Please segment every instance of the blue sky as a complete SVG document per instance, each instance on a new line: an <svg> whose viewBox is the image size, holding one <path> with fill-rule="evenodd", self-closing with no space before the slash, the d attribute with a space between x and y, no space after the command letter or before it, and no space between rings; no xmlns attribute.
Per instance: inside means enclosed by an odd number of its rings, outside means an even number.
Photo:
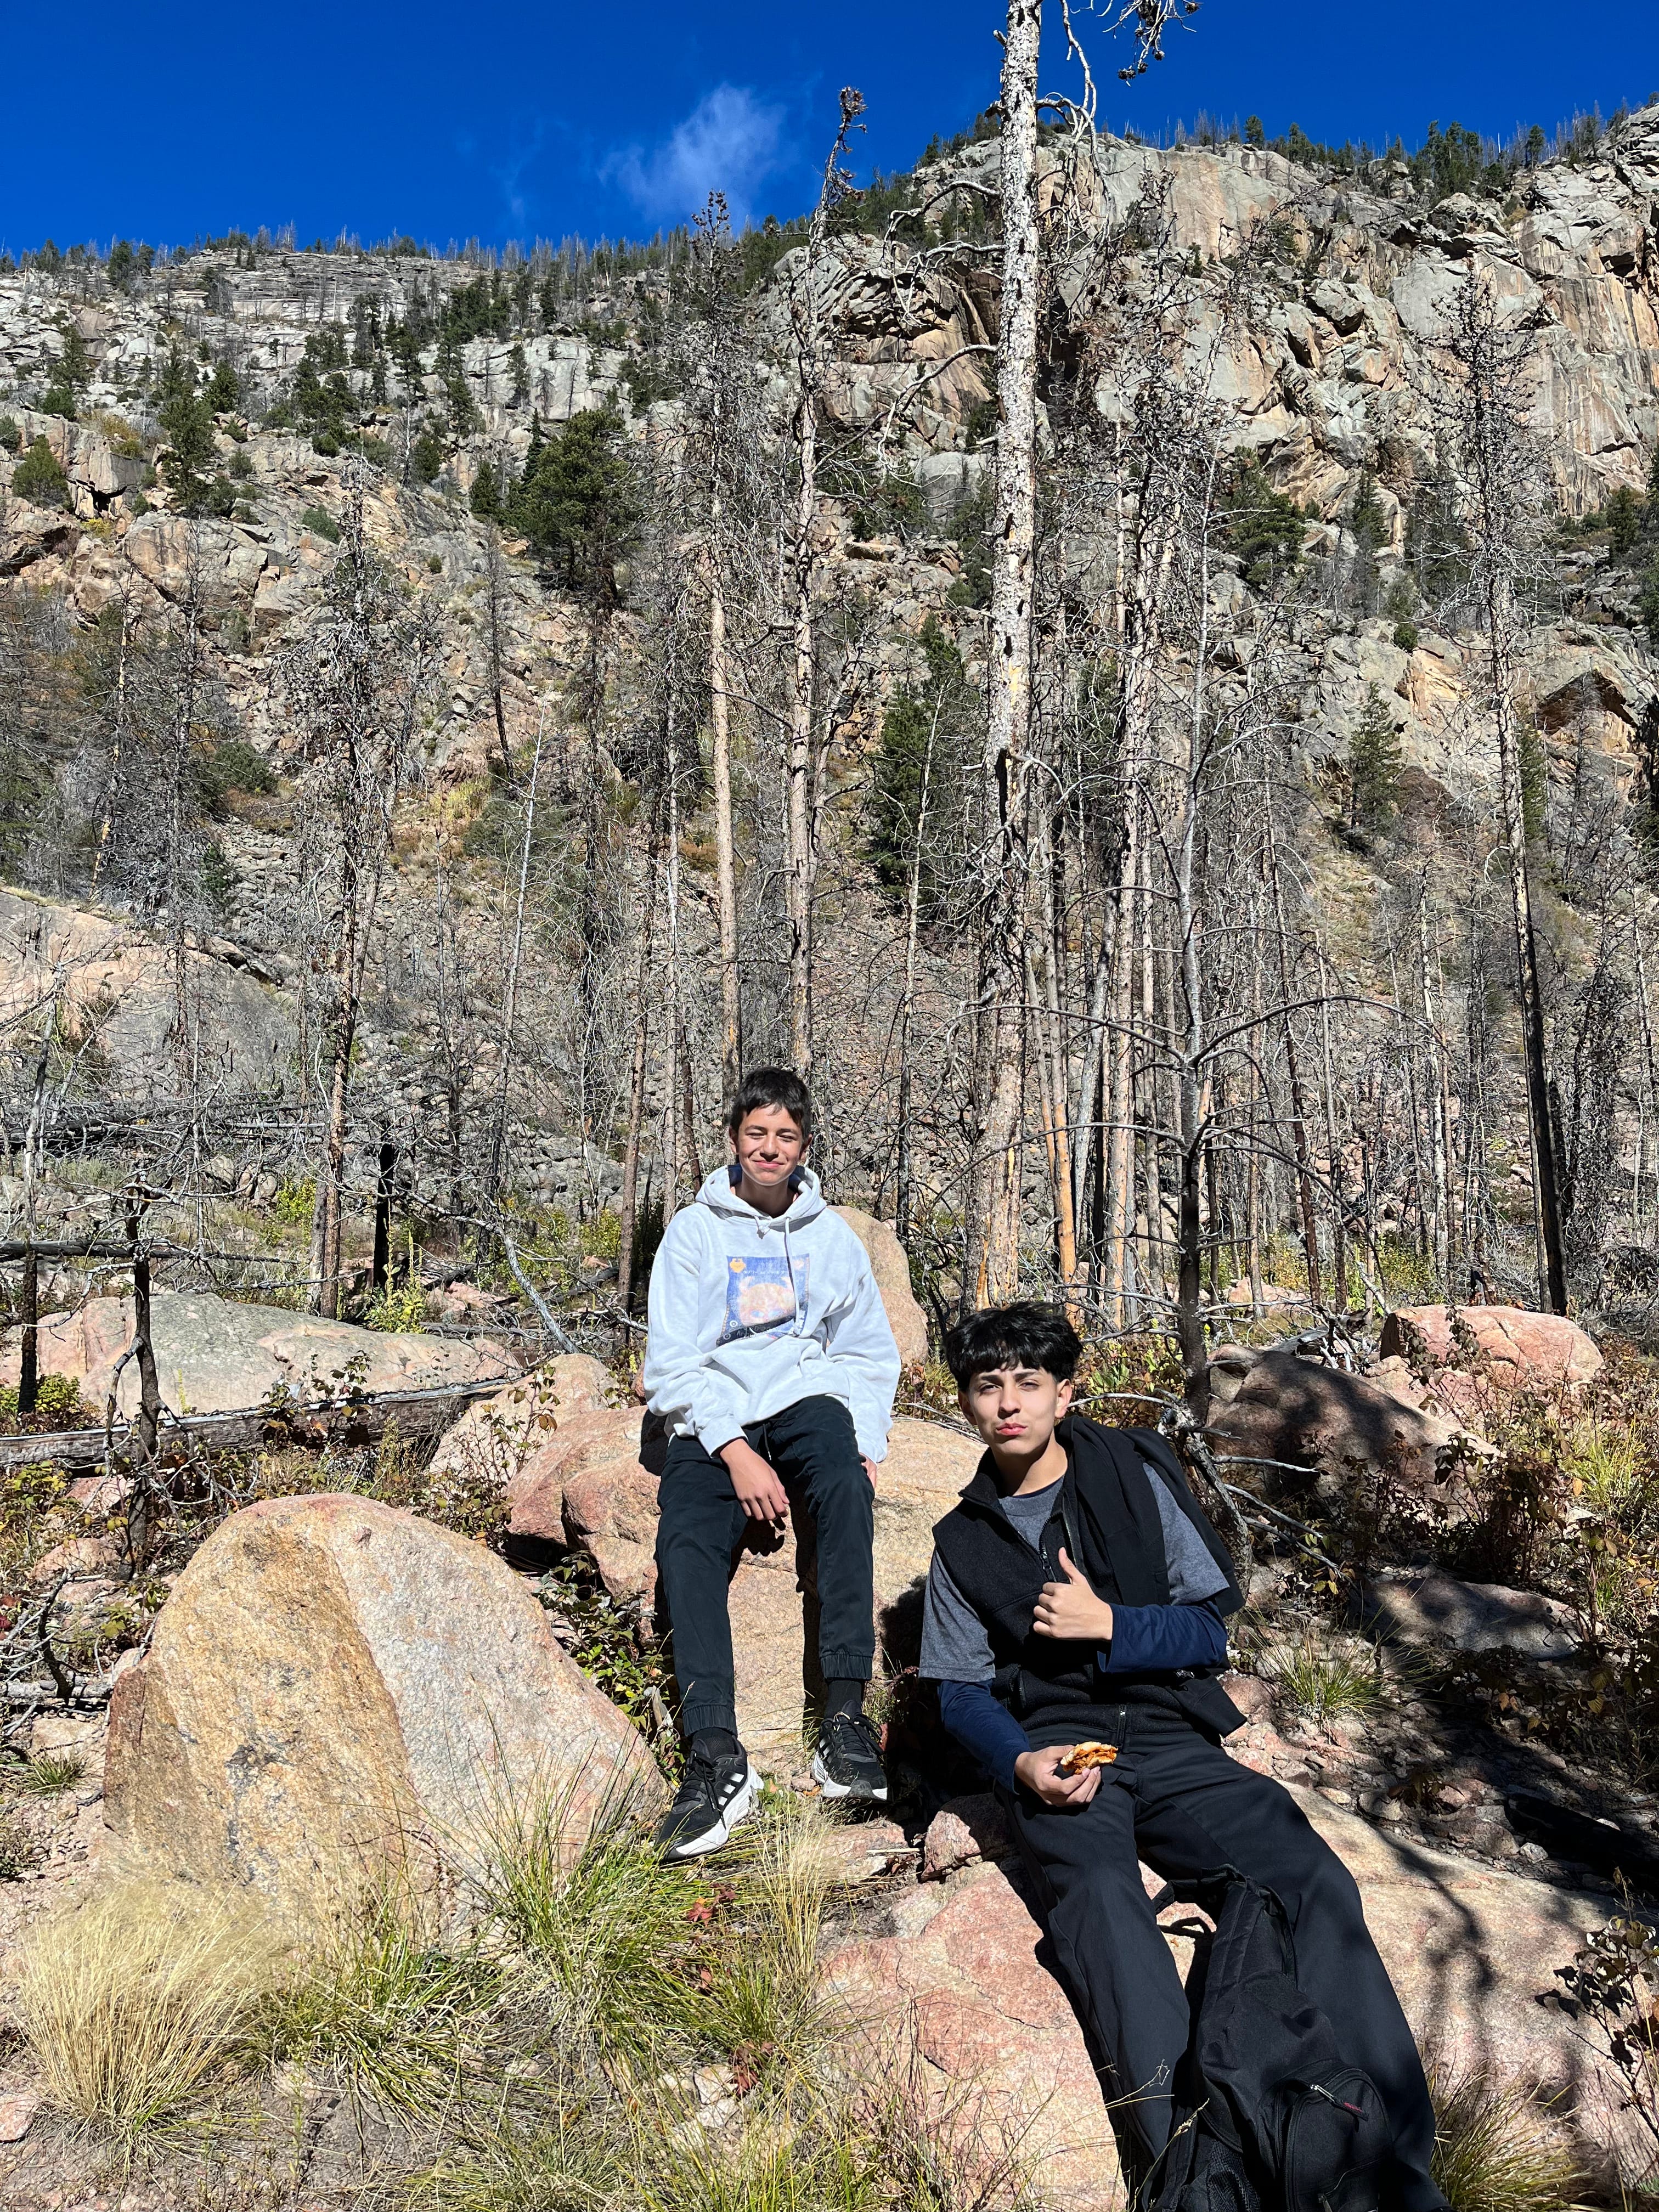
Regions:
<svg viewBox="0 0 1659 2212"><path fill-rule="evenodd" d="M83 0L65 17L16 1L1 9L9 86L0 148L0 245L16 249L124 234L159 242L292 222L305 241L346 230L369 240L405 232L428 242L635 234L687 217L717 184L741 214L793 213L810 199L843 82L858 85L870 105L860 168L907 167L933 133L960 128L995 94L997 0L809 0L789 9L745 0L635 0L626 7L477 0L459 11L424 0L293 0L276 9ZM1225 118L1258 112L1273 134L1295 121L1316 137L1419 138L1432 118L1497 133L1659 92L1659 9L1653 0L1609 0L1579 16L1536 0L1403 0L1361 6L1306 0L1206 0L1161 65L1132 88L1116 82L1117 56L1097 30L1106 123L1158 130L1206 109ZM1062 88L1057 0L1049 0L1048 82Z"/></svg>

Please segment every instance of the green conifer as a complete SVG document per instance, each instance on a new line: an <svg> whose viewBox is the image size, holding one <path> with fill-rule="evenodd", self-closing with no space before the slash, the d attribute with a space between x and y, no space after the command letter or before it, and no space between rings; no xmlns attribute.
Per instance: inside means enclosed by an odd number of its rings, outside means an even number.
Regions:
<svg viewBox="0 0 1659 2212"><path fill-rule="evenodd" d="M1403 729L1374 681L1368 684L1364 707L1349 740L1350 821L1353 829L1373 833L1384 831L1393 823L1398 810L1398 792L1402 761L1400 735Z"/></svg>

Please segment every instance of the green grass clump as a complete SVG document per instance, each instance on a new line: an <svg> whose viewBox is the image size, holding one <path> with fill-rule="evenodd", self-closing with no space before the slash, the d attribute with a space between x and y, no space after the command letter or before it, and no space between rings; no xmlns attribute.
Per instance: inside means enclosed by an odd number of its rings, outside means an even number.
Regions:
<svg viewBox="0 0 1659 2212"><path fill-rule="evenodd" d="M76 1786L85 1776L88 1764L83 1754L72 1750L40 1752L29 1759L17 1774L16 1785L24 1794L41 1798L52 1798Z"/></svg>
<svg viewBox="0 0 1659 2212"><path fill-rule="evenodd" d="M355 1905L310 1946L301 1967L273 1996L266 2021L273 2051L338 2082L357 2108L413 2124L428 2123L479 2089L487 2076L502 1990L502 1969L469 1942L447 1947L437 1940L431 1903L399 1875L391 1875L370 1887Z"/></svg>
<svg viewBox="0 0 1659 2212"><path fill-rule="evenodd" d="M1439 2063L1429 2069L1437 2126L1431 2172L1454 2212L1560 2212L1577 2199L1582 2179L1571 2154L1531 2089L1522 2081L1500 2080L1479 2070L1459 2072Z"/></svg>
<svg viewBox="0 0 1659 2212"><path fill-rule="evenodd" d="M1318 1723L1372 1712L1382 1701L1386 1689L1376 1647L1348 1638L1323 1638L1310 1626L1297 1638L1266 1644L1256 1660L1258 1671L1274 1683L1301 1714Z"/></svg>
<svg viewBox="0 0 1659 2212"><path fill-rule="evenodd" d="M643 2063L684 2026L694 1985L686 1970L696 1909L706 1893L695 1875L664 1861L652 1840L632 1825L623 1800L601 1814L585 1844L571 1852L571 1793L546 1789L503 1796L489 1808L476 1831L473 1881L485 1911L524 1958L541 1989L561 2044L592 2047L605 2064L631 2070Z"/></svg>

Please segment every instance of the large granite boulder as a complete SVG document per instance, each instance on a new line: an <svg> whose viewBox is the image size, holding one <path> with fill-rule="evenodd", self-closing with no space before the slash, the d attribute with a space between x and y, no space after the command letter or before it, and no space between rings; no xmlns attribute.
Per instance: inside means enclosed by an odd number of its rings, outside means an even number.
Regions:
<svg viewBox="0 0 1659 2212"><path fill-rule="evenodd" d="M1422 1572L1384 1571L1365 1584L1359 1601L1364 1626L1411 1645L1444 1645L1472 1654L1505 1649L1534 1659L1554 1660L1572 1656L1583 1641L1572 1607L1540 1593L1463 1582L1437 1568Z"/></svg>
<svg viewBox="0 0 1659 2212"><path fill-rule="evenodd" d="M246 1881L297 1912L325 1911L390 1864L429 1877L440 1853L459 1852L509 1802L552 1793L574 1846L604 1804L629 1792L647 1809L666 1795L643 1740L557 1644L541 1608L509 1568L483 1547L412 1516L354 1496L317 1496L266 1501L231 1516L192 1558L161 1612L147 1656L117 1679L105 1766L107 1821L147 1863L197 1879Z"/></svg>
<svg viewBox="0 0 1659 2212"><path fill-rule="evenodd" d="M839 1205L832 1209L852 1228L864 1247L902 1361L908 1366L925 1360L929 1347L927 1315L913 1293L908 1256L891 1226L854 1206Z"/></svg>
<svg viewBox="0 0 1659 2212"><path fill-rule="evenodd" d="M1455 1424L1433 1409L1419 1407L1370 1378L1300 1358L1291 1350L1272 1350L1242 1364L1239 1353L1226 1370L1224 1400L1209 1424L1208 1440L1218 1458L1263 1463L1245 1471L1251 1479L1258 1473L1269 1495L1286 1484L1285 1468L1309 1469L1310 1477L1342 1486L1358 1476L1386 1473L1415 1489L1425 1489L1435 1481L1441 1452L1457 1434Z"/></svg>
<svg viewBox="0 0 1659 2212"><path fill-rule="evenodd" d="M1378 1346L1382 1358L1408 1358L1419 1343L1433 1360L1456 1370L1469 1366L1453 1334L1454 1318L1475 1340L1482 1377L1504 1389L1525 1385L1575 1385L1593 1380L1603 1366L1602 1354L1589 1334L1568 1317L1507 1306L1471 1305L1454 1309L1437 1304L1401 1309L1387 1316Z"/></svg>
<svg viewBox="0 0 1659 2212"><path fill-rule="evenodd" d="M382 1332L277 1308L237 1302L204 1292L157 1292L152 1301L152 1334L161 1400L175 1413L216 1413L257 1407L279 1386L303 1400L330 1395L350 1377L373 1395L495 1380L510 1373L512 1363L501 1349L482 1340L465 1342L411 1332ZM101 1413L116 1365L131 1341L135 1311L131 1297L100 1297L41 1322L38 1341L40 1373L71 1375L80 1382L82 1401ZM21 1352L17 1328L0 1338L0 1380L16 1383ZM130 1361L119 1378L119 1409L129 1415L137 1410L139 1386L135 1363Z"/></svg>

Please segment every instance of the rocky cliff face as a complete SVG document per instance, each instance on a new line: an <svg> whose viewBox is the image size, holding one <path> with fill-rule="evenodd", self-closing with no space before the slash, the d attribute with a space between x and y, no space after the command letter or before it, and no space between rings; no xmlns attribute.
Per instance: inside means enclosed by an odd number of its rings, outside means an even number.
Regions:
<svg viewBox="0 0 1659 2212"><path fill-rule="evenodd" d="M595 405L613 407L635 444L681 404L647 373L673 298L672 270L595 282L585 301L547 304L538 270L489 273L413 256L256 251L239 243L175 258L118 292L94 264L0 276L0 409L17 427L16 452L0 455L0 568L16 601L60 609L70 645L118 604L142 617L194 606L237 726L280 773L295 742L270 674L274 656L307 625L334 558L348 457L294 420L295 381L321 362L368 446L367 529L410 592L436 603L445 628L442 678L422 740L427 789L410 816L387 910L421 934L437 814L477 819L498 744L494 660L507 747L523 752L544 708L565 722L582 613L509 533L492 588L486 530L467 501L480 468L520 469L534 434ZM1251 455L1306 513L1303 551L1313 582L1292 647L1300 764L1327 814L1372 686L1395 720L1431 844L1437 805L1490 786L1494 771L1474 671L1457 640L1382 611L1391 584L1410 576L1409 507L1434 470L1448 307L1471 268L1489 276L1506 318L1531 330L1534 419L1564 513L1577 518L1642 485L1659 431L1659 106L1629 118L1592 159L1521 172L1506 198L1418 198L1404 167L1338 178L1247 147L1158 149L1103 140L1086 192L1092 207L1060 288L1081 295L1108 240L1129 283L1166 278L1236 455ZM981 648L968 586L996 325L994 257L950 258L851 231L836 238L818 280L830 423L907 472L921 501L902 530L887 533L832 479L823 514L826 595L866 606L871 677L835 738L831 784L857 794L860 758L931 614L945 621L973 674ZM1621 807L1638 791L1658 717L1656 665L1630 578L1592 538L1559 544L1529 647L1524 702L1563 808ZM281 1050L283 1022L258 994L294 984L294 826L280 799L240 806L222 834L228 869L219 941L262 964L219 991L264 1054ZM173 510L155 408L172 355L230 365L240 386L213 439L229 511L192 520ZM795 254L766 280L749 326L757 390L781 406ZM1377 882L1365 855L1330 844L1308 858L1336 937L1363 924ZM1215 606L1246 669L1260 626L1259 595L1238 559L1221 560ZM918 191L994 184L995 145L973 146L918 179ZM44 505L9 488L39 441L64 471L62 501ZM448 302L495 284L492 331L435 338ZM153 1073L166 1036L136 1014L107 1048ZM447 413L457 430L431 483L410 463L420 427ZM73 420L41 408L74 349L84 365ZM640 644L639 618L624 605L607 645L614 683ZM411 319L425 345L388 380L383 334ZM1158 253L1135 240L1136 213L1157 200L1168 212ZM60 860L33 885L75 899L86 886ZM1362 477L1374 482L1373 529L1363 544L1352 526ZM388 1004L371 1022L418 1027L424 1012ZM501 877L482 870L473 893L498 898ZM12 978L40 954L19 933ZM1237 313L1242 257L1250 261L1246 313ZM482 1050L467 1080L494 1082ZM143 965L130 930L119 958Z"/></svg>

